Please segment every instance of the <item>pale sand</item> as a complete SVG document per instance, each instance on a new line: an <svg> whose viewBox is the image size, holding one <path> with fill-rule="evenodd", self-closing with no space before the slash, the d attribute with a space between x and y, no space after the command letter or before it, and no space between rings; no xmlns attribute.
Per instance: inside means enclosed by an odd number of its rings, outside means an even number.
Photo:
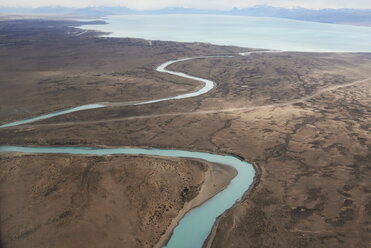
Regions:
<svg viewBox="0 0 371 248"><path fill-rule="evenodd" d="M164 235L160 239L154 248L160 248L164 246L168 241L172 235L173 231L183 217L188 212L192 209L201 205L208 200L226 188L230 183L233 178L238 174L236 169L230 166L222 164L217 164L201 161L206 164L207 164L208 168L204 175L204 182L197 196L189 202L185 203L183 208L178 214L172 221Z"/></svg>

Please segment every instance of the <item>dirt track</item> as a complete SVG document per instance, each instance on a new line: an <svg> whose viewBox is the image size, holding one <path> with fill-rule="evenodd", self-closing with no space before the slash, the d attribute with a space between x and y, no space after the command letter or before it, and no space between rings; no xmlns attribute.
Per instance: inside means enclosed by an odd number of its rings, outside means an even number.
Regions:
<svg viewBox="0 0 371 248"><path fill-rule="evenodd" d="M364 79L362 80L358 80L348 84L337 85L322 89L311 95L298 99L290 101L283 103L278 103L259 106L255 106L242 108L234 108L213 110L209 110L189 112L176 112L172 113L156 114L139 116L125 117L121 118L109 119L90 121L78 121L61 123L39 124L33 124L21 125L23 127L54 126L74 125L89 124L103 123L120 121L138 119L143 119L161 117L175 116L190 115L209 114L216 113L230 112L243 111L243 112L261 109L266 108L272 108L295 104L300 103L307 101L327 92L328 92L362 83L370 83L371 79ZM19 128L19 126L9 127L10 128ZM128 106L124 102L122 106Z"/></svg>
<svg viewBox="0 0 371 248"><path fill-rule="evenodd" d="M136 146L175 148L236 154L259 165L263 172L256 190L234 208L226 212L217 227L213 247L367 247L371 241L369 235L371 201L370 168L371 153L370 126L371 84L366 79L371 77L371 54L278 53L274 54L256 54L244 57L206 59L172 65L169 69L195 75L215 81L218 87L203 97L144 106L123 106L76 113L47 120L39 123L0 130L1 144L39 145ZM107 98L120 102L162 97L194 90L198 84L187 80L154 72L153 68L165 61L181 57L216 54L231 54L245 51L239 48L219 47L206 44L189 44L153 42L151 47L147 41L126 39L97 39L90 32L71 38L61 28L54 30L56 39L52 47L44 35L28 26L33 32L22 34L35 40L28 44L23 37L2 39L3 60L1 92L8 92L0 97L0 118L3 123L86 103L107 101ZM13 59L9 60L8 52L13 54ZM92 54L88 61L86 54Z"/></svg>

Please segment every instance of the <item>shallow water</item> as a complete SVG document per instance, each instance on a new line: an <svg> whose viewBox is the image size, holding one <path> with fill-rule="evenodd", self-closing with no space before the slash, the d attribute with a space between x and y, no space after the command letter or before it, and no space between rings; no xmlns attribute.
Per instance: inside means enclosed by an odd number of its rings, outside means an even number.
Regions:
<svg viewBox="0 0 371 248"><path fill-rule="evenodd" d="M184 73L167 70L166 67L174 63L194 59L198 59L212 57L232 57L230 56L202 56L198 57L186 58L168 61L162 64L156 68L157 71L174 75L189 79L195 80L200 82L204 84L201 88L193 92L178 95L170 97L151 100L130 104L127 104L127 106L132 105L141 105L154 103L166 101L171 100L182 99L199 96L208 92L215 87L214 82L210 80L188 75ZM90 104L82 105L77 107L51 113L42 115L35 117L23 120L16 121L0 125L0 128L11 127L38 121L62 115L66 114L85 110L102 108L107 106L103 104L97 103L95 104Z"/></svg>
<svg viewBox="0 0 371 248"><path fill-rule="evenodd" d="M232 206L240 199L252 183L255 172L251 164L240 160L232 156L228 156L199 152L194 152L179 150L147 149L135 148L101 148L79 147L31 147L9 146L0 146L0 152L48 153L99 155L119 154L142 155L150 155L170 157L178 157L202 159L210 162L226 164L235 167L239 174L233 179L228 187L200 206L190 211L180 220L179 224L175 229L166 247L182 248L195 247L201 247L210 232L217 217ZM195 58L187 58L165 62L157 68L157 71L199 81L205 84L200 89L194 92L178 95L173 97L157 99L133 104L134 105L147 104L176 99L181 99L193 97L206 93L216 86L212 81L178 72L171 71L166 69L167 66L176 62L194 59L207 58L205 57L197 57ZM1 125L0 128L9 127L28 123L78 111L89 109L101 108L107 106L100 104L89 104L32 118ZM228 56L208 56L211 57L230 57Z"/></svg>
<svg viewBox="0 0 371 248"><path fill-rule="evenodd" d="M279 18L238 16L216 15L195 15L174 14L170 15L121 15L109 16L103 19L109 23L105 25L85 25L80 27L87 29L100 30L106 32L111 32L110 37L123 37L142 38L152 40L163 40L185 42L207 42L219 45L234 45L244 47L269 49L289 51L326 52L371 52L371 27L366 27L347 25L299 21Z"/></svg>
<svg viewBox="0 0 371 248"><path fill-rule="evenodd" d="M189 79L198 81L204 84L199 90L192 92L179 95L171 97L145 101L139 103L133 104L136 105L141 105L154 103L166 101L170 100L183 99L198 96L204 94L208 92L215 87L215 85L213 81L189 75L184 73L172 71L166 69L169 65L177 62L188 61L186 60L197 59L215 57L232 57L230 56L202 56L198 57L186 58L181 59L173 60L166 62L157 67L157 71L166 73Z"/></svg>
<svg viewBox="0 0 371 248"><path fill-rule="evenodd" d="M47 114L42 115L35 117L23 120L13 122L0 125L0 128L2 128L20 125L29 123L54 117L57 116L75 112L91 109L94 109L106 107L105 105L99 104L85 104L87 105L83 105L65 110L55 112Z"/></svg>
<svg viewBox="0 0 371 248"><path fill-rule="evenodd" d="M113 33L109 36L118 37L129 37L156 40L166 40L186 42L208 42L221 45L235 45L245 47L292 51L339 52L371 52L371 27L362 27L306 22L274 18L191 15L158 15L154 16L146 15L128 15L124 16L111 16L107 18L109 25L87 25L82 28L100 30ZM211 230L216 218L232 206L240 199L252 183L255 172L251 165L232 156L227 156L198 152L174 150L127 148L100 148L78 147L34 147L0 146L0 152L52 153L97 155L122 154L193 158L202 159L210 162L226 164L237 168L238 174L227 188L199 207L194 209L187 213L176 228L166 247L201 247ZM177 61L188 60L186 59L166 62L156 70L203 82L204 86L199 91L171 97L141 102L135 105L147 104L174 99L180 99L192 97L206 93L214 87L213 81L166 70L166 66ZM49 118L60 115L88 109L101 108L106 106L101 104L89 104L74 108L2 125L0 128L15 126Z"/></svg>
<svg viewBox="0 0 371 248"><path fill-rule="evenodd" d="M46 153L52 153L94 155L124 154L137 155L151 155L169 157L195 158L204 160L215 163L219 163L233 166L238 171L238 175L233 179L228 187L200 206L187 213L180 221L166 247L179 248L194 248L201 247L211 230L216 218L240 200L253 181L255 172L251 164L240 160L235 157L227 155L220 155L201 152L195 152L179 150L152 149L130 148L100 148L78 147L31 147L9 146L0 146L0 152Z"/></svg>

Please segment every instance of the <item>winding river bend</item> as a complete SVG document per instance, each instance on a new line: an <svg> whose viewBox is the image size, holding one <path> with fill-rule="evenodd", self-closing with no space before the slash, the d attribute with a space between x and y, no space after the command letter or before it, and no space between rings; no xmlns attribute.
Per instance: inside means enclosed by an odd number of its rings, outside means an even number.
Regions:
<svg viewBox="0 0 371 248"><path fill-rule="evenodd" d="M209 200L204 203L199 207L193 209L184 216L174 230L173 234L166 247L182 248L197 247L201 247L209 234L216 219L220 215L226 210L233 206L236 202L240 200L243 195L252 183L255 172L253 168L250 164L235 157L227 155L220 155L208 153L179 150L152 149L130 148L102 148L80 147L31 147L9 146L0 146L0 152L44 153L53 154L72 154L95 155L130 154L131 155L146 155L170 157L195 158L205 160L214 163L220 163L232 166L237 170L238 174L231 182L226 189L222 191Z"/></svg>
<svg viewBox="0 0 371 248"><path fill-rule="evenodd" d="M255 171L252 165L233 156L227 155L222 155L200 152L180 150L158 149L128 148L105 148L83 147L33 147L11 146L0 146L0 152L15 152L43 154L41 153L56 154L108 155L119 154L160 156L167 157L176 157L201 159L210 162L224 164L234 167L238 173L225 190L220 192L200 206L189 211L180 221L174 230L172 235L166 247L182 248L197 247L201 247L209 234L217 217L238 202L253 182ZM167 70L166 67L174 63L187 60L214 57L233 57L231 56L204 56L200 57L188 58L169 61L157 67L157 71L171 74L190 79L200 81L204 86L194 92L179 95L172 97L140 102L131 104L132 105L142 105L171 100L188 98L198 96L208 92L215 87L215 83L209 80L189 75L184 73ZM106 104L99 103L84 105L69 109L47 114L24 120L9 123L1 125L0 128L10 127L20 125L74 112L92 109L108 107ZM242 54L247 55L248 53Z"/></svg>
<svg viewBox="0 0 371 248"><path fill-rule="evenodd" d="M156 68L156 71L169 74L174 75L185 78L198 81L203 83L203 87L202 87L196 91L175 96L171 97L163 98L152 100L145 101L134 103L121 103L122 105L127 106L134 105L132 106L139 105L149 104L172 100L176 100L194 97L207 93L215 87L215 85L213 81L189 75L181 72L177 72L166 69L169 65L176 63L189 60L206 58L229 57L234 57L232 56L199 56L197 57L184 58L175 60L168 61L162 64ZM34 122L58 116L80 111L99 108L108 107L109 104L116 105L120 105L120 103L116 102L113 103L108 102L104 103L100 103L88 104L64 110L42 115L35 117L23 120L7 123L0 126L0 128L11 127Z"/></svg>

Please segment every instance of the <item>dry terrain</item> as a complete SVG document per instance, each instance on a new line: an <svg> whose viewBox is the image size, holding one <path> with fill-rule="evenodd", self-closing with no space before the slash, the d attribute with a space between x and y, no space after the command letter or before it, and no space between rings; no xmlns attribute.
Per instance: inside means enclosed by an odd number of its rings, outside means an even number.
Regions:
<svg viewBox="0 0 371 248"><path fill-rule="evenodd" d="M219 219L209 245L216 247L368 247L371 243L371 108L371 54L284 53L237 55L232 58L212 58L192 60L174 64L169 68L216 81L217 87L207 94L199 97L140 106L119 106L79 112L27 125L0 130L1 144L34 145L89 145L162 147L235 154L259 165L261 172L258 186L241 201ZM110 101L121 102L175 95L196 88L198 83L154 71L156 66L170 59L201 55L231 54L248 50L240 48L212 46L208 44L157 42L128 39L111 39L99 38L89 32L79 36L74 35L77 31L58 22L50 28L57 40L50 42L51 36L45 34L46 24L27 22L10 30L21 30L26 25L32 31L27 39L8 30L9 35L1 36L0 59L5 66L1 68L0 101L0 122L4 123L81 104ZM16 24L3 22L0 28Z"/></svg>
<svg viewBox="0 0 371 248"><path fill-rule="evenodd" d="M150 157L107 156L28 155L15 154L1 155L0 162L0 192L1 240L4 247L152 247L159 242L160 237L165 233L172 222L189 202L193 201L202 187L203 182L211 179L214 183L214 187L205 190L203 201L226 186L235 173L230 167L220 166L209 166L196 160L148 158Z"/></svg>

